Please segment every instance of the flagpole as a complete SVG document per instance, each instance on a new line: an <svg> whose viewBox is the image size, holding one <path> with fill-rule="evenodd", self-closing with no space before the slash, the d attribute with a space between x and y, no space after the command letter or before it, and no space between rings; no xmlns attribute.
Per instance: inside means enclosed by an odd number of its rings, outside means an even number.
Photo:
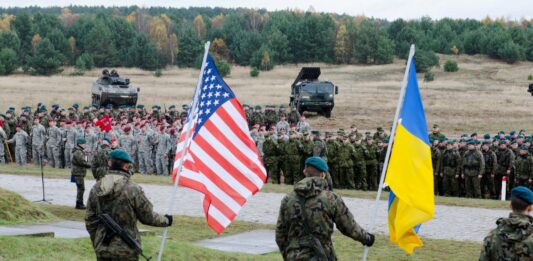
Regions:
<svg viewBox="0 0 533 261"><path fill-rule="evenodd" d="M386 173L395 136L398 122L406 90L408 78L411 62L415 52L415 46L413 43L410 48L407 64L403 79L399 97L394 120L390 137L389 142L387 147L387 151L385 159L381 173L379 185L372 216L371 220L371 224L368 231L370 233L372 233L374 229L376 223L378 206ZM366 261L369 251L369 247L365 245L362 261Z"/></svg>
<svg viewBox="0 0 533 261"><path fill-rule="evenodd" d="M187 127L186 134L183 144L184 144L181 152L176 174L176 177L174 181L172 194L169 207L168 214L172 215L175 205L177 190L179 181L180 173L182 169L184 159L187 152L186 148L190 138L191 138L191 127ZM198 98L202 82L203 73L205 68L210 45L210 41L205 43L204 50L204 54L201 67L200 73L194 95L193 100L192 106L190 111L192 115L188 115L189 119L193 119L197 112L196 112L198 104ZM164 228L162 240L159 251L157 260L160 261L161 260L168 233L168 226ZM190 122L188 123L194 125L194 122Z"/></svg>

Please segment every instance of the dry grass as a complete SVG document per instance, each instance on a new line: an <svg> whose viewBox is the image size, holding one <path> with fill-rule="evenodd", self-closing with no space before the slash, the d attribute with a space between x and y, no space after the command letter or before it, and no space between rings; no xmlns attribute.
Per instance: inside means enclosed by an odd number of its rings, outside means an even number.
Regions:
<svg viewBox="0 0 533 261"><path fill-rule="evenodd" d="M422 81L423 75L419 74L419 82L429 124L438 123L447 134L458 134L465 131L494 132L502 129L506 130L523 128L532 130L533 126L530 120L533 114L528 105L533 101L526 91L528 74L533 74L532 63L526 62L510 65L481 56L441 56L442 65L448 59L456 60L460 68L458 73L446 73L440 68L434 68L435 81L428 83ZM322 67L322 79L331 81L340 88L332 118L310 117L312 125L323 130L347 127L352 123L357 123L360 129L373 129L378 126L390 127L393 117L405 65L403 60L396 60L393 64L376 66L312 64ZM67 76L72 69L68 67L63 74L49 77L17 75L0 78L1 84L0 109L4 110L8 106L34 105L40 101L47 104L58 103L66 106L75 102L86 104L90 102L90 86L100 72L100 68L93 70L80 77ZM225 79L243 103L254 104L277 104L288 103L291 83L302 65L276 66L272 72L262 72L258 78L249 77L249 67L233 66L231 75ZM148 105L155 104L180 104L189 102L197 79L198 71L193 69L180 69L176 67L163 71L163 77L157 78L150 72L137 69L118 69L121 74L130 78L133 84L141 88L140 102Z"/></svg>

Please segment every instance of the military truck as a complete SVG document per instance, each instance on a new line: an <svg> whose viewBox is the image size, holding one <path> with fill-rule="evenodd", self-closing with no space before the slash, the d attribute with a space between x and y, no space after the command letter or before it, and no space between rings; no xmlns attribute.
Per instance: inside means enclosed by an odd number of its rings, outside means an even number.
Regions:
<svg viewBox="0 0 533 261"><path fill-rule="evenodd" d="M291 107L295 107L300 114L303 114L305 111L310 112L316 112L323 115L328 118L331 117L331 112L334 107L334 95L338 94L338 87L329 81L319 81L318 79L321 73L320 67L302 67L293 84L291 90L290 103Z"/></svg>
<svg viewBox="0 0 533 261"><path fill-rule="evenodd" d="M140 89L130 85L130 80L127 78L122 78L115 69L110 72L105 68L102 72L102 76L97 79L92 85L91 92L92 90L92 104L98 106L105 106L109 104L116 106L124 105L135 106L137 102Z"/></svg>

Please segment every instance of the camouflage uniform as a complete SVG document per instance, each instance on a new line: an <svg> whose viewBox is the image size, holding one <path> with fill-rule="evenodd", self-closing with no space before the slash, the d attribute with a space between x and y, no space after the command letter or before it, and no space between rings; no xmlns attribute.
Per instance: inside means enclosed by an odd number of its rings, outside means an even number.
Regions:
<svg viewBox="0 0 533 261"><path fill-rule="evenodd" d="M338 188L353 189L355 188L353 168L353 163L352 159L354 154L354 150L352 146L349 142L345 140L339 144L337 155L339 182L337 185Z"/></svg>
<svg viewBox="0 0 533 261"><path fill-rule="evenodd" d="M169 134L166 133L162 133L158 135L158 141L156 151L156 167L157 175L161 175L168 176L169 172L167 166L168 158L168 154L170 151L170 147L172 146Z"/></svg>
<svg viewBox="0 0 533 261"><path fill-rule="evenodd" d="M436 146L432 146L431 149L432 161L434 173L433 172L434 178L434 193L435 195L439 195L439 187L442 186L442 177L439 176L439 173L441 161L441 153L440 149Z"/></svg>
<svg viewBox="0 0 533 261"><path fill-rule="evenodd" d="M139 154L138 158L139 162L139 167L141 174L154 174L154 167L152 159L152 154L154 143L155 143L154 138L152 131L142 131L137 135L138 145L138 150Z"/></svg>
<svg viewBox="0 0 533 261"><path fill-rule="evenodd" d="M36 166L40 166L41 164L44 159L44 148L46 136L46 131L44 127L44 126L39 123L39 124L35 125L32 130L32 156L34 163Z"/></svg>
<svg viewBox="0 0 533 261"><path fill-rule="evenodd" d="M124 171L114 170L110 170L104 178L98 181L92 189L89 196L85 218L86 227L89 234L98 260L104 259L117 260L138 260L140 255L131 248L118 236L114 236L107 246L103 241L106 234L106 227L99 223L95 223L100 213L107 213L134 239L141 244L141 240L137 225L137 221L147 225L163 227L170 225L168 219L164 216L157 213L153 212L153 206L145 195L141 187L130 180L131 174Z"/></svg>
<svg viewBox="0 0 533 261"><path fill-rule="evenodd" d="M368 189L371 190L377 190L378 188L378 176L379 178L378 169L378 160L377 162L378 154L378 148L377 146L373 144L369 145L368 144L364 146L364 152L366 167L367 177Z"/></svg>
<svg viewBox="0 0 533 261"><path fill-rule="evenodd" d="M354 178L355 188L358 189L365 190L366 192L368 185L367 186L366 175L367 177L366 170L366 164L364 158L364 149L362 145L360 143L358 144L354 142L353 145L354 151L352 156L352 160L354 163Z"/></svg>
<svg viewBox="0 0 533 261"><path fill-rule="evenodd" d="M280 149L278 145L278 142L268 135L263 145L263 154L264 152L263 160L268 176L274 184L280 184L280 173L279 162Z"/></svg>
<svg viewBox="0 0 533 261"><path fill-rule="evenodd" d="M450 149L446 149L442 154L439 173L442 175L442 179L443 191L445 196L458 196L459 185L458 182L461 171L461 157L458 151L452 148Z"/></svg>
<svg viewBox="0 0 533 261"><path fill-rule="evenodd" d="M338 172L338 165L337 156L339 144L334 140L329 138L326 142L327 157L327 161L329 168L329 172L331 176L333 185L333 187L337 187L340 182Z"/></svg>
<svg viewBox="0 0 533 261"><path fill-rule="evenodd" d="M15 159L17 164L21 166L25 165L27 162L27 146L29 143L29 137L27 133L25 131L21 130L21 131L15 133L13 137L9 140L7 142L11 144L15 143Z"/></svg>
<svg viewBox="0 0 533 261"><path fill-rule="evenodd" d="M72 164L71 162L73 157L72 152L72 151L76 144L77 133L75 129L73 127L65 129L65 132L64 137L66 140L64 148L64 155L65 167L66 167L70 168Z"/></svg>
<svg viewBox="0 0 533 261"><path fill-rule="evenodd" d="M52 126L48 128L48 139L46 144L47 150L48 161L48 165L52 167L57 168L61 167L61 163L60 152L59 150L61 145L62 139L61 133L60 129L56 126Z"/></svg>
<svg viewBox="0 0 533 261"><path fill-rule="evenodd" d="M336 255L333 246L331 238L334 228L334 223L341 233L359 242L364 242L369 234L357 224L349 210L346 206L341 197L330 191L324 190L326 183L324 179L317 177L308 177L294 185L294 191L285 196L281 203L276 229L276 241L284 260L319 260L315 251L319 242L323 249L327 260L336 260Z"/></svg>
<svg viewBox="0 0 533 261"><path fill-rule="evenodd" d="M86 160L85 157L83 148L77 145L72 152L73 157L72 158L72 168L71 173L74 177L77 188L76 205L83 205L83 199L85 188L84 183L84 179L86 175L86 169L91 167Z"/></svg>
<svg viewBox="0 0 533 261"><path fill-rule="evenodd" d="M515 165L515 186L524 186L530 188L532 184L531 182L533 179L533 157L527 154L523 155L519 155L516 159L514 163Z"/></svg>
<svg viewBox="0 0 533 261"><path fill-rule="evenodd" d="M284 142L282 147L284 158L284 166L283 170L284 178L284 184L294 184L294 179L299 176L300 164L300 153L302 146L299 140L291 137L288 141Z"/></svg>
<svg viewBox="0 0 533 261"><path fill-rule="evenodd" d="M479 260L481 261L506 260L533 260L533 237L532 235L533 217L526 215L515 213L511 213L508 218L501 218L496 221L497 228L491 231L487 237L485 237Z"/></svg>
<svg viewBox="0 0 533 261"><path fill-rule="evenodd" d="M485 172L481 180L481 192L484 198L488 199L496 196L495 192L494 183L495 172L497 165L497 159L496 154L490 149L486 151L482 149L483 156L485 163Z"/></svg>
<svg viewBox="0 0 533 261"><path fill-rule="evenodd" d="M6 163L6 160L5 155L6 157L5 148L5 143L7 140L7 135L3 128L4 127L0 127L0 163Z"/></svg>
<svg viewBox="0 0 533 261"><path fill-rule="evenodd" d="M86 140L87 143L86 144L85 152L87 153L89 162L93 162L92 161L98 149L98 137L95 133L91 131L91 132L85 134L84 136Z"/></svg>
<svg viewBox="0 0 533 261"><path fill-rule="evenodd" d="M134 137L131 133L123 133L118 139L119 147L125 150L132 158L134 162L137 162L137 158L133 156L136 155L137 147L137 143Z"/></svg>
<svg viewBox="0 0 533 261"><path fill-rule="evenodd" d="M484 173L485 164L483 156L481 152L475 149L466 151L464 156L462 169L465 180L465 186L466 196L468 197L481 198L480 182L481 178Z"/></svg>
<svg viewBox="0 0 533 261"><path fill-rule="evenodd" d="M502 177L506 176L508 181L507 184L507 191L509 191L509 176L508 172L510 172L514 165L515 158L514 154L510 149L506 148L505 149L499 148L496 153L497 162L497 166L495 174L495 178L494 181L496 194L497 196L501 195Z"/></svg>
<svg viewBox="0 0 533 261"><path fill-rule="evenodd" d="M294 178L294 183L298 182L304 178L303 174L303 170L305 166L305 160L309 157L313 156L314 143L313 140L309 139L306 135L302 141L301 139L301 148L299 170Z"/></svg>
<svg viewBox="0 0 533 261"><path fill-rule="evenodd" d="M91 162L91 169L93 176L96 180L98 180L105 176L107 172L109 167L108 166L109 155L111 151L111 149L109 145L105 144L101 144L99 149L96 152Z"/></svg>

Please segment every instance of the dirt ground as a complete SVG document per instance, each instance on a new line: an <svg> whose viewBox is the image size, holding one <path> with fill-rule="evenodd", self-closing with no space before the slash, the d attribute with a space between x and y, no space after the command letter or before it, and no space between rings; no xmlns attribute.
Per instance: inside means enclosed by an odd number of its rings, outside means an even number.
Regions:
<svg viewBox="0 0 533 261"><path fill-rule="evenodd" d="M527 76L533 73L533 63L523 62L511 65L482 56L441 56L440 60L442 65L449 59L457 61L460 69L457 73L445 73L442 68L434 68L435 82L423 82L423 74L419 74L419 83L429 126L437 122L445 133L455 135L465 132L477 131L481 133L525 129L533 133L533 111L530 107L533 103L533 99L527 91ZM313 127L323 130L345 128L355 122L361 130L373 130L380 125L389 129L393 119L406 61L397 60L392 64L375 66L308 64L277 66L273 71L263 72L256 79L249 76L250 67L233 66L231 75L225 79L242 103L263 105L268 104L287 104L289 100L290 86L302 66L322 66L321 79L330 81L339 86L339 95L335 98L336 106L330 119L311 114L307 115ZM67 76L73 68L66 68L63 74L48 77L17 74L0 78L0 110L4 112L7 107L12 106L19 108L23 105L35 106L39 102L43 102L49 106L55 102L67 107L75 102L81 104L90 104L90 86L102 70L96 69L88 72L83 76ZM175 67L163 71L163 76L159 78L153 76L152 72L135 69L117 69L121 75L131 79L132 84L141 88L140 103L147 105L157 104L164 105L189 103L198 77L198 69L180 69Z"/></svg>

